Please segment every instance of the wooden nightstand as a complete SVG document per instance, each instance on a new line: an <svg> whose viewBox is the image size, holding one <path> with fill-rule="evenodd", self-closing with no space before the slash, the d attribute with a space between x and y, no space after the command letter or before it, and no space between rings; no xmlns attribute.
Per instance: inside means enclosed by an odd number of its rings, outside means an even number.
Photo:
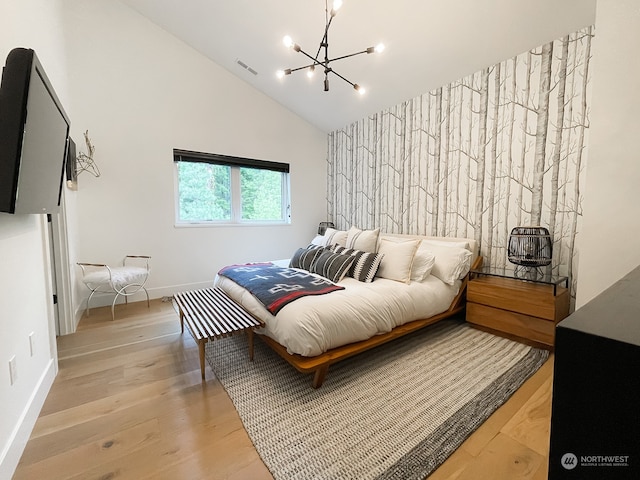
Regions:
<svg viewBox="0 0 640 480"><path fill-rule="evenodd" d="M555 327L558 322L568 316L570 300L567 277L520 274L511 269L484 267L472 271L468 283L466 317L466 321L479 328L538 345L553 347L555 336Z"/></svg>

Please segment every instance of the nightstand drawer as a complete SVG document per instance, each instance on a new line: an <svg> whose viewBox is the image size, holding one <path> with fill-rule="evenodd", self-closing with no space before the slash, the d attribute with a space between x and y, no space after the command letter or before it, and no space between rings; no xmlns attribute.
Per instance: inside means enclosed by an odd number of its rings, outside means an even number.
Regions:
<svg viewBox="0 0 640 480"><path fill-rule="evenodd" d="M548 285L536 284L520 280L492 277L480 277L472 279L468 284L467 301L530 316L538 317L555 322L567 317L569 309L569 292L567 288Z"/></svg>
<svg viewBox="0 0 640 480"><path fill-rule="evenodd" d="M510 334L519 337L526 338L533 341L552 346L554 344L555 330L555 322L510 311L469 302L467 304L466 318L467 322L494 330Z"/></svg>

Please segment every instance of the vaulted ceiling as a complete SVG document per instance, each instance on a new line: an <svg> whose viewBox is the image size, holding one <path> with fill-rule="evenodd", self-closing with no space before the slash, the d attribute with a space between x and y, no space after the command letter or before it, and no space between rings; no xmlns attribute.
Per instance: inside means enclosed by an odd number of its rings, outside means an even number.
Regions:
<svg viewBox="0 0 640 480"><path fill-rule="evenodd" d="M329 29L329 57L333 58L359 51L382 42L386 48L382 54L362 55L335 62L332 67L349 80L366 88L367 94L359 95L348 83L330 74L330 91L323 90L323 74L318 70L312 81L301 71L279 80L274 73L280 69L300 67L310 62L303 55L285 47L281 40L287 34L313 57L318 50L325 26L325 0L120 0L139 13L229 71L323 131L331 131L460 78L595 22L595 0L397 0L393 2L378 0L345 0Z"/></svg>

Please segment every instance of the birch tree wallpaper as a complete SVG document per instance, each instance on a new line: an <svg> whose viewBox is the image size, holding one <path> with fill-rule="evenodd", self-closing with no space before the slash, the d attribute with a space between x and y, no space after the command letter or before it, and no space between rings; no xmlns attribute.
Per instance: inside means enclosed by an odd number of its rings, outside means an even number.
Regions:
<svg viewBox="0 0 640 480"><path fill-rule="evenodd" d="M506 247L512 227L539 225L548 228L554 241L552 273L569 276L574 297L577 277L577 252L575 247L582 213L581 185L586 158L587 134L589 123L589 65L594 27L589 27L554 41L330 133L328 143L328 217L341 230L353 225L363 229L380 227L382 232L475 238L479 243L485 264L497 267L508 266Z"/></svg>

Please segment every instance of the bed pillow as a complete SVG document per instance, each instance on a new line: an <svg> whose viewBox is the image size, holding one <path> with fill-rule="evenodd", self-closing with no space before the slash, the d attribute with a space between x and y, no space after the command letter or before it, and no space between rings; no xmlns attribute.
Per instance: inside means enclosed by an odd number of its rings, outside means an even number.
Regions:
<svg viewBox="0 0 640 480"><path fill-rule="evenodd" d="M354 260L346 275L359 281L369 283L373 281L384 255L365 251L350 249L336 245L330 249L336 253L340 253L344 255L350 255L354 257Z"/></svg>
<svg viewBox="0 0 640 480"><path fill-rule="evenodd" d="M461 240L453 240L449 241L443 240L426 239L422 241L426 244L441 246L445 246L463 248L469 250L470 248L469 242Z"/></svg>
<svg viewBox="0 0 640 480"><path fill-rule="evenodd" d="M377 246L380 229L368 230L362 230L353 226L347 231L346 248L375 253L377 250Z"/></svg>
<svg viewBox="0 0 640 480"><path fill-rule="evenodd" d="M325 249L321 247L310 248L308 247L306 248L299 248L293 255L290 260L289 267L302 269L308 271L311 269L311 266L316 259Z"/></svg>
<svg viewBox="0 0 640 480"><path fill-rule="evenodd" d="M330 250L323 249L323 251L314 261L311 266L310 272L315 273L324 277L335 283L336 283L343 279L354 260L353 256L331 252Z"/></svg>
<svg viewBox="0 0 640 480"><path fill-rule="evenodd" d="M316 235L312 240L310 243L310 247L312 245L320 247L322 247L326 246L327 237L326 237L322 235Z"/></svg>
<svg viewBox="0 0 640 480"><path fill-rule="evenodd" d="M411 280L414 281L420 282L427 278L431 274L436 258L435 256L422 241L416 252L411 272Z"/></svg>
<svg viewBox="0 0 640 480"><path fill-rule="evenodd" d="M326 240L325 245L330 246L336 244L346 247L347 235L347 231L333 229L328 227L325 233Z"/></svg>
<svg viewBox="0 0 640 480"><path fill-rule="evenodd" d="M421 240L409 240L396 242L382 237L378 249L378 253L384 255L377 276L406 283L411 281L411 271L415 255Z"/></svg>
<svg viewBox="0 0 640 480"><path fill-rule="evenodd" d="M471 264L472 254L469 250L459 247L440 244L435 244L425 241L425 248L435 255L435 262L431 274L448 284L453 285L455 281L462 278L469 272Z"/></svg>

